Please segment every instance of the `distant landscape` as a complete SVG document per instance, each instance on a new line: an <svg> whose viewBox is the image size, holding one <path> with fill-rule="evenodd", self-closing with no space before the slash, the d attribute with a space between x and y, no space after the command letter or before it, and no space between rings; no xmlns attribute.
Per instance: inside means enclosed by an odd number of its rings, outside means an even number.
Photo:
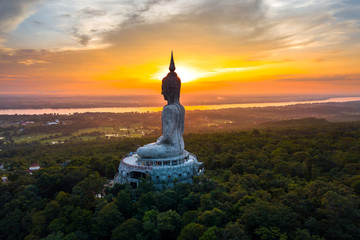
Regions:
<svg viewBox="0 0 360 240"><path fill-rule="evenodd" d="M150 136L157 136L161 135L161 112L155 112L153 113L90 113L66 115L56 115L52 114L38 115L0 115L0 144L28 142L39 141L45 143L50 143L54 144L72 140L92 140L100 138L120 138ZM262 128L270 126L273 122L307 118L318 119L322 119L332 122L341 122L356 121L360 120L360 102L346 102L344 103L302 104L279 107L241 108L199 111L201 110L187 111L185 118L185 133L193 133L227 131L238 130L247 130L255 128Z"/></svg>
<svg viewBox="0 0 360 240"><path fill-rule="evenodd" d="M10 95L0 94L0 109L19 109L60 108L89 108L112 107L157 107L162 106L166 103L160 94L152 95L143 95L97 96L68 96L46 95ZM251 103L279 102L296 101L302 101L321 100L336 97L341 97L354 96L352 95L244 95L230 95L198 94L183 94L181 97L181 102L184 106L205 105Z"/></svg>

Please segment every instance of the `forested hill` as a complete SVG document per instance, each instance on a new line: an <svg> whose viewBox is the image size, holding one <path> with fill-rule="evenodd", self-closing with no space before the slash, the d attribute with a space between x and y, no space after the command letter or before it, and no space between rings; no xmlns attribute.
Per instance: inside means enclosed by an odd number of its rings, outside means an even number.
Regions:
<svg viewBox="0 0 360 240"><path fill-rule="evenodd" d="M360 239L360 122L336 123L310 119L284 122L259 130L201 134L189 134L185 136L186 149L196 154L205 165L205 175L195 179L194 185L176 184L175 188L157 192L149 181L144 180L136 190L122 185L104 189L105 179L113 177L122 155L152 140L147 138L97 140L84 142L79 140L55 145L32 143L15 144L0 152L0 162L4 167L0 174L8 176L9 183L0 185L0 239L69 239L127 239L202 239L294 239L298 240L337 239ZM26 171L31 163L38 163L42 168L31 175ZM105 195L102 199L95 196L103 191Z"/></svg>

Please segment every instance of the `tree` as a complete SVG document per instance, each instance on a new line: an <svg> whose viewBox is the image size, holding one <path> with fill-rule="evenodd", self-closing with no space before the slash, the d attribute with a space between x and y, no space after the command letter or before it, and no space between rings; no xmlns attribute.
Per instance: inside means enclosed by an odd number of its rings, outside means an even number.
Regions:
<svg viewBox="0 0 360 240"><path fill-rule="evenodd" d="M48 229L49 231L54 233L55 232L66 232L67 224L68 226L68 221L66 217L63 216L61 217L56 218L52 221L51 221L48 227Z"/></svg>
<svg viewBox="0 0 360 240"><path fill-rule="evenodd" d="M199 239L200 240L217 240L218 238L218 236L216 234L217 229L214 225L214 227L211 227L207 229L204 233Z"/></svg>
<svg viewBox="0 0 360 240"><path fill-rule="evenodd" d="M297 229L296 232L295 240L326 240L323 238L318 237L320 236L314 235L310 235L309 231L306 229Z"/></svg>
<svg viewBox="0 0 360 240"><path fill-rule="evenodd" d="M223 229L223 234L222 239L227 240L250 240L250 238L245 232L245 226L240 224L239 222L228 222L226 225L224 231Z"/></svg>
<svg viewBox="0 0 360 240"><path fill-rule="evenodd" d="M143 233L143 237L144 239L155 240L159 239L159 230L157 226L157 218L159 214L160 213L156 210L150 210L146 212L145 212L144 216L142 220L144 232Z"/></svg>
<svg viewBox="0 0 360 240"><path fill-rule="evenodd" d="M46 236L47 232L46 231L47 224L46 223L46 216L44 212L45 211L39 211L32 216L32 225L31 234L38 237L42 237Z"/></svg>
<svg viewBox="0 0 360 240"><path fill-rule="evenodd" d="M244 167L242 163L238 162L237 162L231 166L230 171L234 174L243 174L244 172Z"/></svg>
<svg viewBox="0 0 360 240"><path fill-rule="evenodd" d="M207 227L210 227L215 226L219 227L223 226L226 222L226 215L224 212L217 208L215 208L210 211L208 210L204 212L198 217L199 221Z"/></svg>
<svg viewBox="0 0 360 240"><path fill-rule="evenodd" d="M63 240L64 234L61 232L55 232L57 233L52 233L47 236L48 237L41 239L44 240Z"/></svg>
<svg viewBox="0 0 360 240"><path fill-rule="evenodd" d="M107 178L109 179L113 179L115 175L117 172L116 168L112 163L108 163L106 167L105 173Z"/></svg>
<svg viewBox="0 0 360 240"><path fill-rule="evenodd" d="M122 239L131 240L136 240L137 238L137 233L138 235L141 231L142 233L142 223L140 220L133 218L132 218L125 221L119 226L113 230L111 238L111 240L124 240Z"/></svg>
<svg viewBox="0 0 360 240"><path fill-rule="evenodd" d="M358 175L350 179L351 183L351 186L357 194L360 194L360 175Z"/></svg>
<svg viewBox="0 0 360 240"><path fill-rule="evenodd" d="M187 197L183 198L182 202L182 206L187 210L196 210L200 205L200 198L201 194L192 192L191 191Z"/></svg>
<svg viewBox="0 0 360 240"><path fill-rule="evenodd" d="M280 204L271 203L263 201L257 201L257 202L245 205L246 206L241 207L241 211L244 211L241 217L241 221L246 227L249 232L253 232L259 236L266 236L272 233L272 232L277 233L273 237L279 236L277 237L283 236L283 234L289 233L295 230L298 224L297 219L297 215L289 208Z"/></svg>
<svg viewBox="0 0 360 240"><path fill-rule="evenodd" d="M130 218L134 208L133 203L131 199L130 193L125 190L120 190L116 198L116 204L118 207L119 211L123 214L125 218Z"/></svg>
<svg viewBox="0 0 360 240"><path fill-rule="evenodd" d="M145 212L146 211L150 210L154 208L157 208L158 204L158 200L156 195L152 192L146 192L148 193L143 193L140 198L138 202L137 201L138 208Z"/></svg>
<svg viewBox="0 0 360 240"><path fill-rule="evenodd" d="M354 236L360 236L360 230L358 224L360 221L360 211L355 207L357 202L354 202L353 197L342 196L334 191L329 191L324 194L321 200L322 208L318 209L319 214L322 218L322 222L331 227L325 231L325 235L327 239L350 239Z"/></svg>
<svg viewBox="0 0 360 240"><path fill-rule="evenodd" d="M62 181L64 179L64 175L62 172L60 167L51 167L46 169L42 169L37 172L36 171L35 178L37 179L36 184L39 188L42 196L49 198L56 194L57 192L61 191L63 187L67 187L66 186Z"/></svg>
<svg viewBox="0 0 360 240"><path fill-rule="evenodd" d="M102 207L100 211L96 212L94 217L93 220L92 229L92 233L96 236L102 238L110 238L112 230L120 224L124 219L123 215L121 214L116 205L115 202L111 202Z"/></svg>
<svg viewBox="0 0 360 240"><path fill-rule="evenodd" d="M196 221L197 221L198 216L202 213L196 210L192 210L190 211L185 212L182 216L182 220L183 226L185 226Z"/></svg>
<svg viewBox="0 0 360 240"><path fill-rule="evenodd" d="M76 231L89 232L91 225L88 223L91 222L92 214L92 212L88 210L80 208L81 207L76 207L74 211L70 214L69 219L69 220L71 224L69 224L68 231Z"/></svg>
<svg viewBox="0 0 360 240"><path fill-rule="evenodd" d="M214 205L213 200L212 202L211 196L208 192L207 194L205 194L200 197L200 201L201 209L204 210L209 210L213 209Z"/></svg>
<svg viewBox="0 0 360 240"><path fill-rule="evenodd" d="M162 203L160 204L159 205L159 210L162 211L166 211L172 209L176 209L177 203L177 198L176 193L174 190L170 189L161 193L159 199L159 203Z"/></svg>
<svg viewBox="0 0 360 240"><path fill-rule="evenodd" d="M181 230L180 237L179 235L178 240L197 240L203 235L207 228L202 225L197 223L191 223L187 225Z"/></svg>
<svg viewBox="0 0 360 240"><path fill-rule="evenodd" d="M288 238L287 234L282 232L281 231L278 227L270 226L272 227L261 226L260 227L255 229L255 234L262 240L287 240Z"/></svg>
<svg viewBox="0 0 360 240"><path fill-rule="evenodd" d="M150 178L144 178L146 179L141 179L136 190L136 194L138 198L140 196L144 193L152 192L156 190L153 183Z"/></svg>
<svg viewBox="0 0 360 240"><path fill-rule="evenodd" d="M180 215L173 210L168 210L170 211L160 213L157 217L157 227L159 230L161 239L176 239L176 237L179 233L181 228L181 219Z"/></svg>
<svg viewBox="0 0 360 240"><path fill-rule="evenodd" d="M103 187L104 179L99 176L100 175L96 173L94 174L89 176L77 184L73 189L72 200L74 205L85 208L90 208L94 206L95 202L95 195L100 193Z"/></svg>

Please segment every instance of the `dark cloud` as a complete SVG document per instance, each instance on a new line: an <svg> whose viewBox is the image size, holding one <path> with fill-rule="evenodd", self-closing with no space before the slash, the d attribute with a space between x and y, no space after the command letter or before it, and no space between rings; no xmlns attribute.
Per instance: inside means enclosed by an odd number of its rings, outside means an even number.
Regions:
<svg viewBox="0 0 360 240"><path fill-rule="evenodd" d="M98 9L87 7L88 8L84 8L80 10L80 16L83 17L96 17L103 16L107 15L107 12L104 10Z"/></svg>
<svg viewBox="0 0 360 240"><path fill-rule="evenodd" d="M32 22L33 24L38 26L42 26L46 25L44 22L38 21L37 20Z"/></svg>
<svg viewBox="0 0 360 240"><path fill-rule="evenodd" d="M92 38L85 34L81 34L83 35L78 35L77 37L79 41L79 43L83 44L81 45L87 46L89 42L91 39Z"/></svg>
<svg viewBox="0 0 360 240"><path fill-rule="evenodd" d="M107 15L107 11L99 9L92 8L90 7L86 7L88 8L84 8L79 11L78 16L80 18L90 18L106 16ZM90 41L93 37L87 33L81 33L81 31L79 28L75 27L74 27L71 33L75 40L81 44L81 45L86 46L88 45ZM91 29L90 32L91 33L93 34L97 32L97 30L95 29Z"/></svg>
<svg viewBox="0 0 360 240"><path fill-rule="evenodd" d="M123 27L130 26L141 23L144 23L145 21L144 17L143 19L143 14L146 13L156 6L165 2L169 2L169 0L148 0L149 1L142 2L144 3L140 5L137 3L132 3L134 4L133 8L130 12L126 14L127 20L121 24ZM174 1L172 0L170 0L170 1Z"/></svg>
<svg viewBox="0 0 360 240"><path fill-rule="evenodd" d="M59 17L66 18L71 18L72 17L71 14L62 14L58 16L61 16Z"/></svg>
<svg viewBox="0 0 360 240"><path fill-rule="evenodd" d="M7 70L13 69L11 68L17 69L17 66L27 63L31 65L39 63L43 63L51 61L50 58L56 54L46 50L30 49L25 49L11 50L0 49L0 69Z"/></svg>
<svg viewBox="0 0 360 240"><path fill-rule="evenodd" d="M1 35L7 32L16 28L16 26L20 23L32 12L33 8L36 3L40 2L40 0L0 0L0 35Z"/></svg>
<svg viewBox="0 0 360 240"><path fill-rule="evenodd" d="M356 30L353 22L338 19L332 15L336 12L331 4L317 5L313 10L311 5L297 9L292 9L288 6L283 9L290 13L274 14L274 7L269 6L264 0L235 0L221 1L215 0L197 1L185 7L183 11L173 15L164 13L165 18L148 21L148 17L154 7L164 2L160 1L148 1L142 6L136 8L126 15L127 20L118 25L118 28L108 33L103 40L118 46L131 46L135 44L139 46L144 46L158 42L182 42L185 47L194 46L200 47L207 45L222 52L227 51L239 52L252 50L262 54L269 51L281 49L288 49L293 47L320 48L326 46L342 45L346 39L355 39L351 32Z"/></svg>
<svg viewBox="0 0 360 240"><path fill-rule="evenodd" d="M206 25L227 25L234 26L234 25L239 27L246 26L250 23L254 26L264 19L267 10L262 0L227 1L221 1L209 0L211 1L206 1L202 4L186 14L191 21Z"/></svg>
<svg viewBox="0 0 360 240"><path fill-rule="evenodd" d="M87 46L89 42L92 38L91 36L90 38L90 36L86 34L82 34L77 31L80 31L76 28L74 28L72 32L73 37L81 44L84 46Z"/></svg>
<svg viewBox="0 0 360 240"><path fill-rule="evenodd" d="M128 15L128 20L119 25L117 29L109 33L105 37L105 41L112 43L119 46L130 46L134 45L145 46L149 44L165 42L177 42L185 47L201 47L207 45L212 45L221 51L230 48L234 51L245 50L252 46L256 47L260 50L267 50L275 48L280 48L285 46L289 36L280 36L272 34L275 24L268 21L267 16L268 7L260 0L250 0L238 1L233 0L225 1L209 0L194 3L192 7L162 20L150 22L142 20L154 5L149 4L149 6ZM155 1L151 4L158 4L162 1Z"/></svg>

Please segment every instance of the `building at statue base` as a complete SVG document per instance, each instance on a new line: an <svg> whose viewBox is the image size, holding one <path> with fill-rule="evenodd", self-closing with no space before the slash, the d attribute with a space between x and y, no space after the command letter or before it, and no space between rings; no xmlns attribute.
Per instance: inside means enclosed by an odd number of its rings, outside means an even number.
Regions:
<svg viewBox="0 0 360 240"><path fill-rule="evenodd" d="M175 183L185 183L192 184L194 176L198 176L204 172L204 167L203 163L198 161L195 155L185 151L181 156L158 159L143 159L139 157L137 153L130 153L124 156L121 161L118 169L118 173L115 177L114 182L123 184L127 183L136 188L141 178L150 178L154 184L155 187L159 189L168 188L172 188Z"/></svg>

